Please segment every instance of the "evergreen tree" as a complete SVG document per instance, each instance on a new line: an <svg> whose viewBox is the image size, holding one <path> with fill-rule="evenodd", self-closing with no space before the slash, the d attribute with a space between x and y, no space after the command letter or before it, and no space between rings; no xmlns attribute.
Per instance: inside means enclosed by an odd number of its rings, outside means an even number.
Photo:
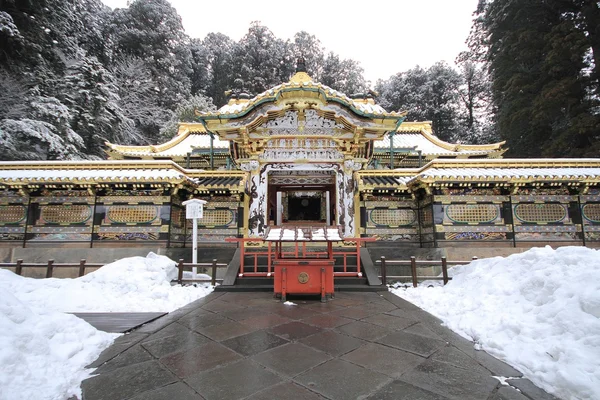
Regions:
<svg viewBox="0 0 600 400"><path fill-rule="evenodd" d="M164 141L169 140L175 136L177 132L179 122L197 122L196 113L212 112L216 110L216 108L212 102L212 99L202 95L195 95L179 104L170 121L165 125L161 131L161 135Z"/></svg>
<svg viewBox="0 0 600 400"><path fill-rule="evenodd" d="M256 21L251 24L248 32L238 43L234 51L234 76L243 81L244 89L254 95L265 91L270 88L288 80L293 70L291 51L289 44L279 39L266 27Z"/></svg>
<svg viewBox="0 0 600 400"><path fill-rule="evenodd" d="M336 54L331 52L325 57L323 70L320 82L328 86L345 94L350 95L367 92L369 84L364 77L364 71L358 62L350 59L342 59Z"/></svg>
<svg viewBox="0 0 600 400"><path fill-rule="evenodd" d="M133 122L124 116L119 104L118 90L113 77L96 59L83 56L72 62L69 66L65 75L57 86L62 102L70 108L70 127L83 138L87 154L98 157L103 157L104 142L128 143L133 126Z"/></svg>
<svg viewBox="0 0 600 400"><path fill-rule="evenodd" d="M191 68L192 72L190 77L191 83L191 94L194 95L201 93L205 94L207 92L209 84L208 63L208 51L204 46L200 39L191 39L190 45L191 59Z"/></svg>
<svg viewBox="0 0 600 400"><path fill-rule="evenodd" d="M294 55L297 60L301 58L304 59L308 74L316 81L320 81L323 73L324 63L325 58L324 55L324 50L319 39L315 36L303 31L302 31L295 34L292 46Z"/></svg>
<svg viewBox="0 0 600 400"><path fill-rule="evenodd" d="M56 98L43 96L35 88L27 94L28 114L17 119L9 118L0 120L0 160L43 160L66 159L79 159L83 157L84 144L82 139L71 129L69 124L70 116L68 108Z"/></svg>
<svg viewBox="0 0 600 400"><path fill-rule="evenodd" d="M506 0L496 0L484 6L484 20L489 39L488 59L492 78L492 87L499 131L502 138L508 141L509 155L530 157L549 156L576 156L597 154L599 118L596 106L598 98L590 95L593 85L587 72L589 68L585 56L590 50L590 42L578 19L578 14L569 11L561 0L550 0L546 2Z"/></svg>
<svg viewBox="0 0 600 400"><path fill-rule="evenodd" d="M459 111L460 107L459 100L459 88L461 81L460 74L443 62L439 62L426 70L418 66L408 71L396 74L386 81L378 81L376 88L380 95L379 102L385 108L391 111L408 111L407 120L432 121L433 132L442 140L451 141L457 140L460 130Z"/></svg>
<svg viewBox="0 0 600 400"><path fill-rule="evenodd" d="M461 83L458 90L461 101L461 107L459 111L461 122L461 131L457 137L458 140L464 143L479 144L492 143L498 141L497 133L494 122L493 106L491 92L491 84L487 70L487 65L466 59L462 61L459 60L458 65L460 69Z"/></svg>
<svg viewBox="0 0 600 400"><path fill-rule="evenodd" d="M167 0L134 0L128 7L114 10L111 21L107 28L109 36L114 46L113 57L117 59L124 57L136 57L142 59L149 67L152 73L152 78L157 89L154 99L160 106L172 110L177 106L178 102L188 97L191 92L191 83L189 78L192 73L189 40L184 31L180 16Z"/></svg>
<svg viewBox="0 0 600 400"><path fill-rule="evenodd" d="M118 104L126 117L131 120L133 125L127 132L127 138L122 141L127 144L159 144L160 130L173 116L174 112L161 106L156 99L159 91L154 80L151 67L140 58L132 57L125 57L116 61L112 66L112 71L117 88Z"/></svg>
<svg viewBox="0 0 600 400"><path fill-rule="evenodd" d="M233 55L235 43L228 37L220 33L209 33L202 42L202 46L206 49L206 67L208 81L205 94L213 99L213 103L219 106L226 104L227 100L225 93L227 90L232 89L233 83Z"/></svg>

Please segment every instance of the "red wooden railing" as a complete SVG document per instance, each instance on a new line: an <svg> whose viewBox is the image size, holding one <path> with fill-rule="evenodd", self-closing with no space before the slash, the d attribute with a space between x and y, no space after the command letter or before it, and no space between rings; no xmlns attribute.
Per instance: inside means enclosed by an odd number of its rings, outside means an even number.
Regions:
<svg viewBox="0 0 600 400"><path fill-rule="evenodd" d="M271 276L273 272L272 262L276 257L279 251L278 258L325 258L329 257L328 251L320 249L315 249L308 246L306 241L294 242L286 242L286 246L279 245L274 247L273 242L264 240L260 238L226 238L226 242L238 243L240 250L240 268L238 273L242 276L253 276L264 277ZM341 265L335 265L336 269L343 269L334 272L334 276L361 276L360 259L360 247L365 242L375 241L375 238L346 238L344 244L354 243L355 245L351 247L342 247L334 248L332 252L333 258L342 260ZM348 259L354 257L356 260L356 266L349 264ZM260 243L261 247L255 246L248 246L248 243ZM247 262L248 257L251 261Z"/></svg>

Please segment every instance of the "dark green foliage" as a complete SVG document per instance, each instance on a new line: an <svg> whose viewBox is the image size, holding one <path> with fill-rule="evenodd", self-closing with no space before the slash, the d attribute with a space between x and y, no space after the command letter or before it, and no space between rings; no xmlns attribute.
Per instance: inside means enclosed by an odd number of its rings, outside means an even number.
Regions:
<svg viewBox="0 0 600 400"><path fill-rule="evenodd" d="M593 37L587 30L583 10L591 5L586 2L551 0L543 2L532 0L496 0L482 7L483 24L487 33L487 57L491 74L494 102L497 109L496 118L501 137L507 140L510 148L510 155L528 157L550 156L555 157L598 156L600 121L598 106L596 71L587 56L593 48ZM597 11L598 6L595 1L592 7Z"/></svg>

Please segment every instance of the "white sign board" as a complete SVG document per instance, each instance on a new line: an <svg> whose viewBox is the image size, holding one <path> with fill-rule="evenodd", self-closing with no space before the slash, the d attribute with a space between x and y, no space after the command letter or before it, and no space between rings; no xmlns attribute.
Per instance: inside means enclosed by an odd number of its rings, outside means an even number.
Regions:
<svg viewBox="0 0 600 400"><path fill-rule="evenodd" d="M203 205L207 202L203 200L193 199L182 203L186 208L186 219L195 219L203 217Z"/></svg>
<svg viewBox="0 0 600 400"><path fill-rule="evenodd" d="M193 235L192 233L193 238L192 261L193 264L197 264L197 219L203 217L203 205L207 203L205 200L193 199L182 202L182 203L186 208L186 219L193 219ZM192 267L193 276L196 277L197 271L197 266Z"/></svg>

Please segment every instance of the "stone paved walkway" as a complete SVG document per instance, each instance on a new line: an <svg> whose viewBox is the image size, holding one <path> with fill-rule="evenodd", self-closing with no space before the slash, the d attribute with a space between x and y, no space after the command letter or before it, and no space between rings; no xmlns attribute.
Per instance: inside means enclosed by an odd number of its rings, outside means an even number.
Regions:
<svg viewBox="0 0 600 400"><path fill-rule="evenodd" d="M341 293L330 301L322 304L317 300L293 300L297 305L285 305L274 299L271 293L214 293L121 337L93 363L98 375L82 383L84 400L243 399L287 399L294 400L327 399L421 399L500 400L555 399L525 379L512 379L509 386L503 386L492 376L521 377L519 372L481 351L475 351L472 344L442 326L436 318L391 293Z"/></svg>

